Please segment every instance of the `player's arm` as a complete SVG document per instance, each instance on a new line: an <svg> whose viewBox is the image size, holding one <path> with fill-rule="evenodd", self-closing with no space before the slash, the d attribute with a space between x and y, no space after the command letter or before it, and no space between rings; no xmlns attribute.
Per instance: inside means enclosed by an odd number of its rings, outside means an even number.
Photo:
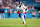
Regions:
<svg viewBox="0 0 40 27"><path fill-rule="evenodd" d="M17 13L19 9L19 6L15 7L17 8Z"/></svg>
<svg viewBox="0 0 40 27"><path fill-rule="evenodd" d="M26 12L28 11L28 9L25 5L24 7Z"/></svg>

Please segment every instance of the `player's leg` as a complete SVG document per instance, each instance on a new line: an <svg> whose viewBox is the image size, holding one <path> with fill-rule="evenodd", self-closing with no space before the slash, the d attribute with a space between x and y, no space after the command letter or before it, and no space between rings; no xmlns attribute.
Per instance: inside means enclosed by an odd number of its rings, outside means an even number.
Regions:
<svg viewBox="0 0 40 27"><path fill-rule="evenodd" d="M34 19L36 19L36 15L34 15Z"/></svg>
<svg viewBox="0 0 40 27"><path fill-rule="evenodd" d="M21 17L21 12L19 15L19 20Z"/></svg>
<svg viewBox="0 0 40 27"><path fill-rule="evenodd" d="M26 21L26 14L24 14L24 18Z"/></svg>
<svg viewBox="0 0 40 27"><path fill-rule="evenodd" d="M22 18L25 25L26 23L23 15Z"/></svg>
<svg viewBox="0 0 40 27"><path fill-rule="evenodd" d="M19 15L19 20L20 18L20 13Z"/></svg>
<svg viewBox="0 0 40 27"><path fill-rule="evenodd" d="M22 12L21 15L22 20L23 18L23 22L26 26L27 25L24 18L24 14Z"/></svg>
<svg viewBox="0 0 40 27"><path fill-rule="evenodd" d="M34 17L34 15L32 15L32 20Z"/></svg>
<svg viewBox="0 0 40 27"><path fill-rule="evenodd" d="M1 18L1 13L0 15L0 20Z"/></svg>
<svg viewBox="0 0 40 27"><path fill-rule="evenodd" d="M22 16L23 22L25 25L26 27L27 25L25 21L24 16Z"/></svg>

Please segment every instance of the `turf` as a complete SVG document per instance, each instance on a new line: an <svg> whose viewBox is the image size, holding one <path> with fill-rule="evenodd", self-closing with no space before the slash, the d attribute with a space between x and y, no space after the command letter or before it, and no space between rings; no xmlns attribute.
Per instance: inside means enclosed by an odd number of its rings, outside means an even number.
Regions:
<svg viewBox="0 0 40 27"><path fill-rule="evenodd" d="M0 19L0 27L40 27L40 19L26 19L27 26L26 26L23 24L23 20L21 19Z"/></svg>

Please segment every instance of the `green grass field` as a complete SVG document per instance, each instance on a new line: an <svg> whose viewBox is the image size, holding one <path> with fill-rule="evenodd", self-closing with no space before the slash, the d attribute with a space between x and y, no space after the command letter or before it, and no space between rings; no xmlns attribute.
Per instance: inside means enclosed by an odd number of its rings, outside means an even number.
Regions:
<svg viewBox="0 0 40 27"><path fill-rule="evenodd" d="M25 27L25 25L23 24L23 20L21 19L0 19L0 27ZM26 20L27 26L26 27L40 27L40 19L28 19Z"/></svg>

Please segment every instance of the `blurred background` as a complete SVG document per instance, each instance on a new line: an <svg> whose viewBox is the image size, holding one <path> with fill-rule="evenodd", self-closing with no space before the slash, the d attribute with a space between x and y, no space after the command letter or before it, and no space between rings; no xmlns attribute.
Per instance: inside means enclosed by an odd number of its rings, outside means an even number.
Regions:
<svg viewBox="0 0 40 27"><path fill-rule="evenodd" d="M18 14L16 6L17 7L19 3L19 1L25 5L28 9L28 13L27 11L26 16L28 18L32 18L33 16L31 15L34 15L35 18L40 18L40 0L0 0L0 18L19 18L19 14ZM36 15L35 16L35 14L36 14Z"/></svg>

